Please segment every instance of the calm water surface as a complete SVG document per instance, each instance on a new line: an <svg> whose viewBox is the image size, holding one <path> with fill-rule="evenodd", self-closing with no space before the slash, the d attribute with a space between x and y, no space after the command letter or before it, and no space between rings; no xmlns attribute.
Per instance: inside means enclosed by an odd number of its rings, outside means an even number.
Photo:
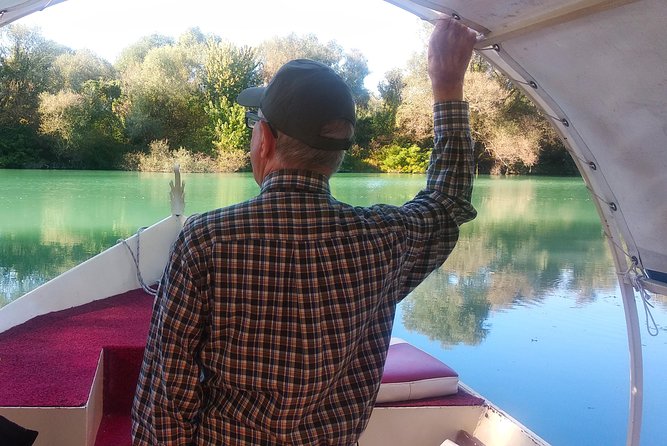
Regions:
<svg viewBox="0 0 667 446"><path fill-rule="evenodd" d="M622 304L610 256L595 209L580 179L498 179L478 178L473 199L480 217L463 228L459 244L447 263L424 282L399 306L394 333L450 364L459 372L461 379L554 445L621 445L625 443L628 376L627 344ZM168 185L171 175L119 172L20 171L0 170L0 306L130 235L169 214ZM657 301L653 313L661 332L655 339L642 330L646 371L645 420L642 435L642 445L667 445L667 424L662 417L667 390L667 304ZM361 206L378 202L401 204L423 187L424 176L340 174L332 180L332 193L341 200ZM246 199L259 192L250 174L185 174L187 213L200 212Z"/></svg>

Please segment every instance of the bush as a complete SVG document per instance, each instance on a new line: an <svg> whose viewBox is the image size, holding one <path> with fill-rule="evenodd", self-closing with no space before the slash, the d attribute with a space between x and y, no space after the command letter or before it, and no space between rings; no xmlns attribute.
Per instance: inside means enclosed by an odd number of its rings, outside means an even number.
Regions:
<svg viewBox="0 0 667 446"><path fill-rule="evenodd" d="M226 150L218 152L217 162L218 170L222 172L235 172L249 169L250 163L249 153L243 150Z"/></svg>
<svg viewBox="0 0 667 446"><path fill-rule="evenodd" d="M172 172L174 164L179 164L182 172L216 172L220 170L215 160L201 153L194 153L182 147L174 151L171 150L167 140L157 140L150 142L148 154L140 153L134 153L126 155L123 167L129 170L135 170L151 172Z"/></svg>
<svg viewBox="0 0 667 446"><path fill-rule="evenodd" d="M378 167L384 172L405 173L425 173L427 169L429 161L431 149L426 148L422 148L416 145L412 145L408 147L402 147L396 144L391 144L380 148L375 156Z"/></svg>

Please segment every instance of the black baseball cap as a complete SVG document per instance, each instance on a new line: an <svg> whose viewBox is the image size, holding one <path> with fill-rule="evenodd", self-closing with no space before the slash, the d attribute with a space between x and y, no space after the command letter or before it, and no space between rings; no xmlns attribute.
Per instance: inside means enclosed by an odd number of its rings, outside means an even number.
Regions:
<svg viewBox="0 0 667 446"><path fill-rule="evenodd" d="M280 68L266 87L253 87L243 90L236 100L242 106L261 109L263 116L277 130L314 148L324 150L348 150L352 144L352 136L348 139L338 139L321 136L322 127L332 120L343 119L354 125L356 121L355 104L350 89L338 74L329 67L321 63L305 59L297 59L287 63Z"/></svg>

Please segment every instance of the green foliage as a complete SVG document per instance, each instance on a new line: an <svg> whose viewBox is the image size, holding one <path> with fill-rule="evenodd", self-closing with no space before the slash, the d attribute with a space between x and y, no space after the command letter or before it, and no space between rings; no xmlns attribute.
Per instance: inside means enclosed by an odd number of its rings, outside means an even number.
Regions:
<svg viewBox="0 0 667 446"><path fill-rule="evenodd" d="M259 53L263 69L263 78L265 82L269 81L281 66L290 60L304 58L321 62L331 67L336 67L342 59L343 51L340 45L333 41L324 44L319 41L316 35L312 34L300 36L293 33L284 37L276 37L263 43L259 47Z"/></svg>
<svg viewBox="0 0 667 446"><path fill-rule="evenodd" d="M206 131L207 118L205 110L206 100L200 88L201 62L204 44L194 48L171 45L164 45L149 50L141 63L122 73L123 84L125 89L125 99L122 107L127 136L132 144L143 146L156 139L168 139L176 145L190 146L196 151L210 152L211 144Z"/></svg>
<svg viewBox="0 0 667 446"><path fill-rule="evenodd" d="M210 103L207 109L209 116L214 120L214 137L213 142L218 154L225 152L240 150L244 150L248 148L250 139L250 133L245 124L245 108L231 101L225 97L221 97L217 104Z"/></svg>
<svg viewBox="0 0 667 446"><path fill-rule="evenodd" d="M78 50L74 52L67 52L59 56L54 60L52 69L53 73L51 84L51 91L56 92L63 90L80 91L85 82L91 80L111 80L115 79L115 71L111 64L88 50Z"/></svg>
<svg viewBox="0 0 667 446"><path fill-rule="evenodd" d="M365 149L357 144L354 144L347 152L339 169L339 172L380 172L380 170L370 159L368 150Z"/></svg>
<svg viewBox="0 0 667 446"><path fill-rule="evenodd" d="M45 146L37 133L32 127L25 125L19 125L8 127L0 125L0 168L40 168L47 164L44 158Z"/></svg>
<svg viewBox="0 0 667 446"><path fill-rule="evenodd" d="M397 137L406 142L424 146L432 145L433 123L433 116L431 84L427 72L427 63L425 51L416 55L409 61L407 74L403 78L403 86L400 91L402 100L396 109L396 115Z"/></svg>
<svg viewBox="0 0 667 446"><path fill-rule="evenodd" d="M422 148L416 145L412 145L408 147L403 147L393 144L381 148L375 156L378 165L384 172L407 173L425 173L428 165L431 149Z"/></svg>
<svg viewBox="0 0 667 446"><path fill-rule="evenodd" d="M364 79L369 75L369 69L367 63L367 59L362 53L357 50L352 50L344 55L340 63L338 73L350 88L356 103L359 108L366 108L370 99L370 95L364 84Z"/></svg>
<svg viewBox="0 0 667 446"><path fill-rule="evenodd" d="M112 168L120 159L125 149L123 145L123 129L121 120L114 112L114 102L119 99L121 93L119 81L90 80L83 83L80 93L75 93L70 90L62 90L55 94L43 93L40 98L41 132L50 137L55 149L56 158L60 164L78 167L99 168Z"/></svg>
<svg viewBox="0 0 667 446"><path fill-rule="evenodd" d="M365 56L356 50L346 51L335 41L321 42L313 35L276 37L255 48L236 46L192 27L177 39L158 35L143 38L123 51L114 67L91 52L71 50L43 38L36 29L13 25L0 28L0 167L23 167L116 168L132 157L124 154L145 151L152 141L169 140L174 147L189 147L166 153L156 151L154 157L173 158L178 152L185 162L197 165L202 160L189 161L186 157L203 154L216 161L215 169L231 171L248 168L249 133L245 127L244 109L234 102L241 89L268 80L283 63L296 58L311 58L331 66L349 85L356 99L358 116L354 148L350 150L342 169L363 171L424 172L428 161L428 147L432 146L432 102L425 50L416 54L406 67L389 71L378 85L379 95L371 95L363 84L369 70ZM529 101L508 81L491 68L482 58L474 56L465 86L470 108L478 171L507 174L536 172L553 174L574 172L573 164L554 132Z"/></svg>
<svg viewBox="0 0 667 446"><path fill-rule="evenodd" d="M406 85L402 72L398 69L393 69L386 73L384 79L378 85L378 90L385 108L392 110L394 114L403 100L403 91Z"/></svg>
<svg viewBox="0 0 667 446"><path fill-rule="evenodd" d="M158 140L150 142L149 149L148 154L138 153L127 154L125 157L123 167L130 170L135 170L151 172L173 172L174 165L179 164L181 172L215 172L220 170L218 165L215 160L208 156L200 153L194 153L182 147L176 150L170 149L168 140Z"/></svg>
<svg viewBox="0 0 667 446"><path fill-rule="evenodd" d="M132 45L124 49L120 54L115 64L116 69L120 72L125 72L131 70L135 67L142 64L146 56L152 49L166 46L170 46L174 44L173 38L162 35L154 34L142 38Z"/></svg>
<svg viewBox="0 0 667 446"><path fill-rule="evenodd" d="M0 108L2 112L0 116L0 125L29 125L36 129L38 125L37 109L39 101L39 94L49 88L49 73L54 59L65 50L53 42L45 40L36 29L18 25L10 25L0 29Z"/></svg>
<svg viewBox="0 0 667 446"><path fill-rule="evenodd" d="M227 43L209 41L207 45L203 84L205 95L208 101L205 110L208 118L210 132L217 157L225 158L224 164L230 166L230 170L237 170L243 166L238 164L237 156L233 153L247 150L249 146L249 133L245 124L245 108L235 103L235 99L241 91L249 86L257 85L260 81L259 64L255 51L248 47L237 47Z"/></svg>
<svg viewBox="0 0 667 446"><path fill-rule="evenodd" d="M214 41L209 41L207 45L204 72L203 87L208 101L215 102L224 97L233 102L240 92L247 87L258 85L261 81L259 69L259 61L255 50L247 46L237 47L232 44Z"/></svg>

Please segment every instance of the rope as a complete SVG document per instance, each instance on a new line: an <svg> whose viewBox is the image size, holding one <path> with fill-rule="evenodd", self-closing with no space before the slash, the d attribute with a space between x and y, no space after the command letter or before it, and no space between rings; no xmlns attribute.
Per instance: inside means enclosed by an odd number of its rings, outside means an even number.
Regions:
<svg viewBox="0 0 667 446"><path fill-rule="evenodd" d="M157 288L152 288L146 284L142 276L139 264L140 254L140 235L142 231L147 228L139 228L136 234L137 238L136 251L136 258L133 251L125 239L119 239L118 242L123 244L128 250L132 258L135 265L136 270L137 278L143 290L147 293L153 296L157 296Z"/></svg>
<svg viewBox="0 0 667 446"><path fill-rule="evenodd" d="M635 290L639 292L645 312L645 320L647 331L650 335L655 337L659 334L659 330L651 311L651 309L655 306L650 302L651 296L646 290L643 284L643 279L647 278L645 273L634 260L625 275L625 276L630 282Z"/></svg>

